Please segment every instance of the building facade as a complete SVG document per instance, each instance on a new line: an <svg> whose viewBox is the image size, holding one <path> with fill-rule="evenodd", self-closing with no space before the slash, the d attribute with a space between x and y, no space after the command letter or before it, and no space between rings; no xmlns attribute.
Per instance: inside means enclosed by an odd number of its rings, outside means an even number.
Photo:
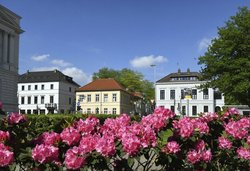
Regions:
<svg viewBox="0 0 250 171"><path fill-rule="evenodd" d="M113 79L98 79L80 88L76 91L76 104L77 104L76 108L83 113L104 114L120 114L125 113L129 114L133 110L132 95L123 88L118 82Z"/></svg>
<svg viewBox="0 0 250 171"><path fill-rule="evenodd" d="M197 72L190 72L189 70L186 72L181 72L180 70L176 73L172 73L161 79L156 82L156 87L155 91L156 97L156 106L163 106L170 109L174 112L179 115L196 116L200 113L207 112L214 112L220 110L224 105L224 96L218 91L214 89L210 88L202 90L198 88L201 84L206 83L203 81L199 81L200 74Z"/></svg>
<svg viewBox="0 0 250 171"><path fill-rule="evenodd" d="M0 99L3 103L3 111L9 112L18 111L18 102L16 93L17 91L18 69L19 59L19 36L23 31L20 26L21 17L1 5L0 6Z"/></svg>
<svg viewBox="0 0 250 171"><path fill-rule="evenodd" d="M28 72L19 76L18 87L18 99L19 105L18 105L20 113L33 114L38 114L59 113L70 113L75 111L75 90L79 88L79 85L73 81L71 77L65 75L58 70L54 70L54 71Z"/></svg>

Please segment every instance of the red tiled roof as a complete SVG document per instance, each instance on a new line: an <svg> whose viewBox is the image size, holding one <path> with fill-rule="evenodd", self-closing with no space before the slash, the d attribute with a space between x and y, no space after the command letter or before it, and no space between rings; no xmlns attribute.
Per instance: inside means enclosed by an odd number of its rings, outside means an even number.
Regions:
<svg viewBox="0 0 250 171"><path fill-rule="evenodd" d="M99 79L95 80L88 84L84 86L79 88L77 91L98 91L103 90L101 91L110 90L121 90L126 91L124 87L119 84L116 80L109 78L107 79Z"/></svg>

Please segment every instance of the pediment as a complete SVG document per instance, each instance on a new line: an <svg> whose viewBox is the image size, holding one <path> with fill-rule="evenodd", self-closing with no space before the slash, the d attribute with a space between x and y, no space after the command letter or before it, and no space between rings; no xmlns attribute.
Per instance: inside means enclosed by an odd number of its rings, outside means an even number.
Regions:
<svg viewBox="0 0 250 171"><path fill-rule="evenodd" d="M1 6L0 7L0 22L7 26L8 27L12 28L13 29L19 33L24 32L21 29L19 25L19 21L21 17L18 16L12 12L5 8Z"/></svg>

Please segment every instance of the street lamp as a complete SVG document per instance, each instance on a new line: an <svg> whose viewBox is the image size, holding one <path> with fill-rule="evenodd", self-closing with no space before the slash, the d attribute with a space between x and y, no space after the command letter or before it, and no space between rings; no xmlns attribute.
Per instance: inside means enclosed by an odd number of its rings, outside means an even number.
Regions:
<svg viewBox="0 0 250 171"><path fill-rule="evenodd" d="M156 80L155 76L156 78L155 66L157 65L154 64L149 65L153 68L154 72L154 81L153 79L154 83L155 86L155 80L156 82L155 78Z"/></svg>

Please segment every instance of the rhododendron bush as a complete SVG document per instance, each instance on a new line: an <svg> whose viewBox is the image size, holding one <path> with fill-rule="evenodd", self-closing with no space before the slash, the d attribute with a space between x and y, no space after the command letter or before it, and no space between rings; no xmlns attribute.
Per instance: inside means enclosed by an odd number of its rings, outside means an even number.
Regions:
<svg viewBox="0 0 250 171"><path fill-rule="evenodd" d="M250 118L241 116L236 109L228 109L223 113L219 114L215 113L206 113L197 118L183 117L179 118L171 110L160 107L155 109L154 113L144 117L139 121L132 121L129 115L122 114L114 118L107 118L102 125L99 119L93 116L75 121L61 131L56 132L56 130L43 133L35 138L32 138L31 134L28 130L29 122L24 115L13 113L5 119L1 121L0 140L0 168L14 170L16 166L21 170L78 170L82 169L97 170L197 170L246 170L250 168Z"/></svg>

